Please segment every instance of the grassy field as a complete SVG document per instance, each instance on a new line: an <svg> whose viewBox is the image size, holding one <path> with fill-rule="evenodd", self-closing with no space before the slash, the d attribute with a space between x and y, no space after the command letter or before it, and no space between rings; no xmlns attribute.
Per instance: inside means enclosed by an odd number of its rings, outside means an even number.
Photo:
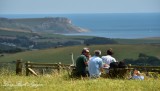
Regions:
<svg viewBox="0 0 160 91"><path fill-rule="evenodd" d="M85 78L77 79L69 78L68 74L66 72L59 74L55 73L42 76L39 75L38 77L34 76L17 76L16 77L15 72L4 70L0 70L0 91L159 91L160 87L160 77L156 78L157 79L146 77L145 76L145 80L130 80L124 79L126 80L120 79L113 79L105 78L93 79ZM0 58L0 62L3 61L14 61L18 59L23 59L23 61L42 62L46 62L44 63L50 62L54 63L56 62L60 62L68 64L72 63L71 62L71 53L75 54L74 55L74 59L76 59L79 54L80 56L80 53L83 47L87 47L85 46L71 46L73 47L68 47L54 48L42 50L28 51L20 53L3 55L5 56L1 57ZM156 57L160 58L160 46L158 45L124 45L117 44L113 45L96 45L86 46L90 48L91 55L93 55L93 51L96 49L100 49L102 51L102 55L106 55L106 50L109 48L113 48L113 49L115 53L114 57L118 60L122 60L125 58L131 58L135 59L137 58L139 53L144 53L148 55L156 56Z"/></svg>
<svg viewBox="0 0 160 91"><path fill-rule="evenodd" d="M154 37L152 38L148 38L134 39L115 39L115 41L116 41L120 44L160 44L160 37Z"/></svg>
<svg viewBox="0 0 160 91"><path fill-rule="evenodd" d="M10 37L11 35L11 37L15 36L13 37L18 36L25 36L30 37L34 34L31 33L23 32L9 31L4 30L0 29L0 36L6 36Z"/></svg>
<svg viewBox="0 0 160 91"><path fill-rule="evenodd" d="M42 50L29 51L13 54L4 55L3 57L0 57L0 62L4 61L7 62L14 61L18 59L22 59L23 61L40 62L52 62L50 63L61 62L67 64L71 64L71 53L75 54L74 55L74 59L76 60L77 56L79 56L81 52L81 51L85 46L81 45L83 46L62 47L60 48L54 48ZM158 45L124 45L117 44L113 45L96 45L86 46L90 48L90 52L92 56L94 51L94 50L99 49L102 51L102 55L106 55L106 50L110 48L113 48L114 54L115 52L114 57L119 61L120 61L124 59L129 58L135 59L138 58L139 53L142 53L160 58L160 46Z"/></svg>
<svg viewBox="0 0 160 91"><path fill-rule="evenodd" d="M105 78L93 79L85 78L77 79L73 79L69 78L67 74L56 74L41 76L35 77L37 76L17 76L13 74L3 74L3 76L1 72L0 79L0 91L159 91L160 87L160 78L155 79L151 78L145 78L145 80L132 80L114 79Z"/></svg>

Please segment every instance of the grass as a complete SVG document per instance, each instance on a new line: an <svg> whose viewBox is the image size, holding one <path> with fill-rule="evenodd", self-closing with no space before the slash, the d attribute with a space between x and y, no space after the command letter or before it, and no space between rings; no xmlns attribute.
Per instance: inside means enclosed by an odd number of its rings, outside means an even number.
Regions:
<svg viewBox="0 0 160 91"><path fill-rule="evenodd" d="M13 54L7 55L2 56L4 57L0 57L0 62L9 62L14 61L18 59L22 59L24 61L39 62L43 62L47 63L48 62L52 63L61 62L65 64L71 64L71 53L75 54L74 55L74 59L76 60L77 56L79 56L83 47L87 47L82 45L80 46L76 46L56 48L47 49L43 50L29 51ZM106 50L112 47L115 54L113 56L119 61L124 60L122 59L128 58L137 59L140 52L141 53L142 53L160 58L160 46L158 45L123 45L118 44L114 45L96 45L86 46L90 48L90 52L92 56L94 51L94 50L99 49L102 51L102 55L106 55Z"/></svg>
<svg viewBox="0 0 160 91"><path fill-rule="evenodd" d="M78 79L69 77L67 72L65 71L61 71L61 73L53 72L55 73L46 74L42 76L42 75L35 76L31 75L29 76L25 76L25 72L22 76L15 75L15 71L14 70L9 68L10 67L3 67L5 68L0 68L0 91L159 91L160 87L160 75L157 74L156 78L150 77L145 76L145 80L137 80L119 79L102 78L95 79L91 79L87 77L85 78L80 78Z"/></svg>
<svg viewBox="0 0 160 91"><path fill-rule="evenodd" d="M113 79L103 78L95 79L91 79L87 78L83 79L73 79L69 78L67 74L63 73L65 74L56 74L41 76L36 77L34 76L16 76L15 74L5 75L7 74L0 75L0 91L159 91L160 87L160 80L159 78L157 79L156 80L151 78L143 80L144 81L138 80L131 80Z"/></svg>
<svg viewBox="0 0 160 91"><path fill-rule="evenodd" d="M154 37L156 38L152 37L154 38L148 38L134 39L115 39L115 41L116 41L120 44L160 44L160 37Z"/></svg>
<svg viewBox="0 0 160 91"><path fill-rule="evenodd" d="M37 76L19 76L15 75L15 72L10 71L3 69L1 69L0 74L0 91L52 91L159 91L160 87L160 77L156 78L157 79L151 78L149 78L145 77L145 80L141 81L142 80L129 80L103 78L95 79L83 78L85 79L72 79L68 77L67 73L57 74L58 73L47 75L41 76L35 77ZM71 63L71 55L70 57L71 52L74 53L74 60L79 55L81 51L84 46L74 46L70 47L64 47L55 49L55 48L51 49L32 51L30 51L19 53L8 55L3 56L5 57L0 57L0 61L11 61L19 59L23 59L24 61L43 62L47 63L48 62L57 62L61 61L63 63ZM119 60L126 58L135 58L137 57L139 53L144 53L148 55L151 55L156 56L160 58L160 49L158 45L91 45L93 46L88 46L90 49L91 54L93 55L93 50L98 49L102 50L102 55L105 55L106 49L110 48L114 48L113 49L115 53L114 57Z"/></svg>
<svg viewBox="0 0 160 91"><path fill-rule="evenodd" d="M33 34L32 33L22 32L11 31L1 30L0 28L0 36L8 36L12 37L19 36L26 36L31 37Z"/></svg>

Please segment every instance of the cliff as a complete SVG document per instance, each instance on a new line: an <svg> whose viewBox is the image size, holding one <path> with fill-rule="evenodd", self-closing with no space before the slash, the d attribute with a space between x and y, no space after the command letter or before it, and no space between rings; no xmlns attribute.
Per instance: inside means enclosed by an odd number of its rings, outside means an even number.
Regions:
<svg viewBox="0 0 160 91"><path fill-rule="evenodd" d="M47 17L45 18L30 18L16 19L0 18L0 29L11 31L28 32L42 32L59 33L74 33L83 32L87 32L88 30L78 27L72 24L71 20L67 18L61 17L54 17L56 18L51 17Z"/></svg>

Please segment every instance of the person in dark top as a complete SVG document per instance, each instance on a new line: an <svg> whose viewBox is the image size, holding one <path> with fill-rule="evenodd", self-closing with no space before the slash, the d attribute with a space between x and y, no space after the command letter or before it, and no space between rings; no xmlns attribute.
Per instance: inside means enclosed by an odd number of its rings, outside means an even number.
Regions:
<svg viewBox="0 0 160 91"><path fill-rule="evenodd" d="M88 65L89 49L88 48L85 48L82 50L82 54L77 58L76 62L76 66L77 76L80 76L85 77L89 76L89 73L87 69Z"/></svg>

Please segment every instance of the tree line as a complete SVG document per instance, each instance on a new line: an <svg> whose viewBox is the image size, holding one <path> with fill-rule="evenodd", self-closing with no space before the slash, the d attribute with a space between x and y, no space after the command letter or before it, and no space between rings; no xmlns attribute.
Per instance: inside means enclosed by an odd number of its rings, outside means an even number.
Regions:
<svg viewBox="0 0 160 91"><path fill-rule="evenodd" d="M125 63L128 64L136 65L141 66L160 66L160 59L154 56L150 56L143 53L140 53L138 57L138 59L124 59Z"/></svg>

